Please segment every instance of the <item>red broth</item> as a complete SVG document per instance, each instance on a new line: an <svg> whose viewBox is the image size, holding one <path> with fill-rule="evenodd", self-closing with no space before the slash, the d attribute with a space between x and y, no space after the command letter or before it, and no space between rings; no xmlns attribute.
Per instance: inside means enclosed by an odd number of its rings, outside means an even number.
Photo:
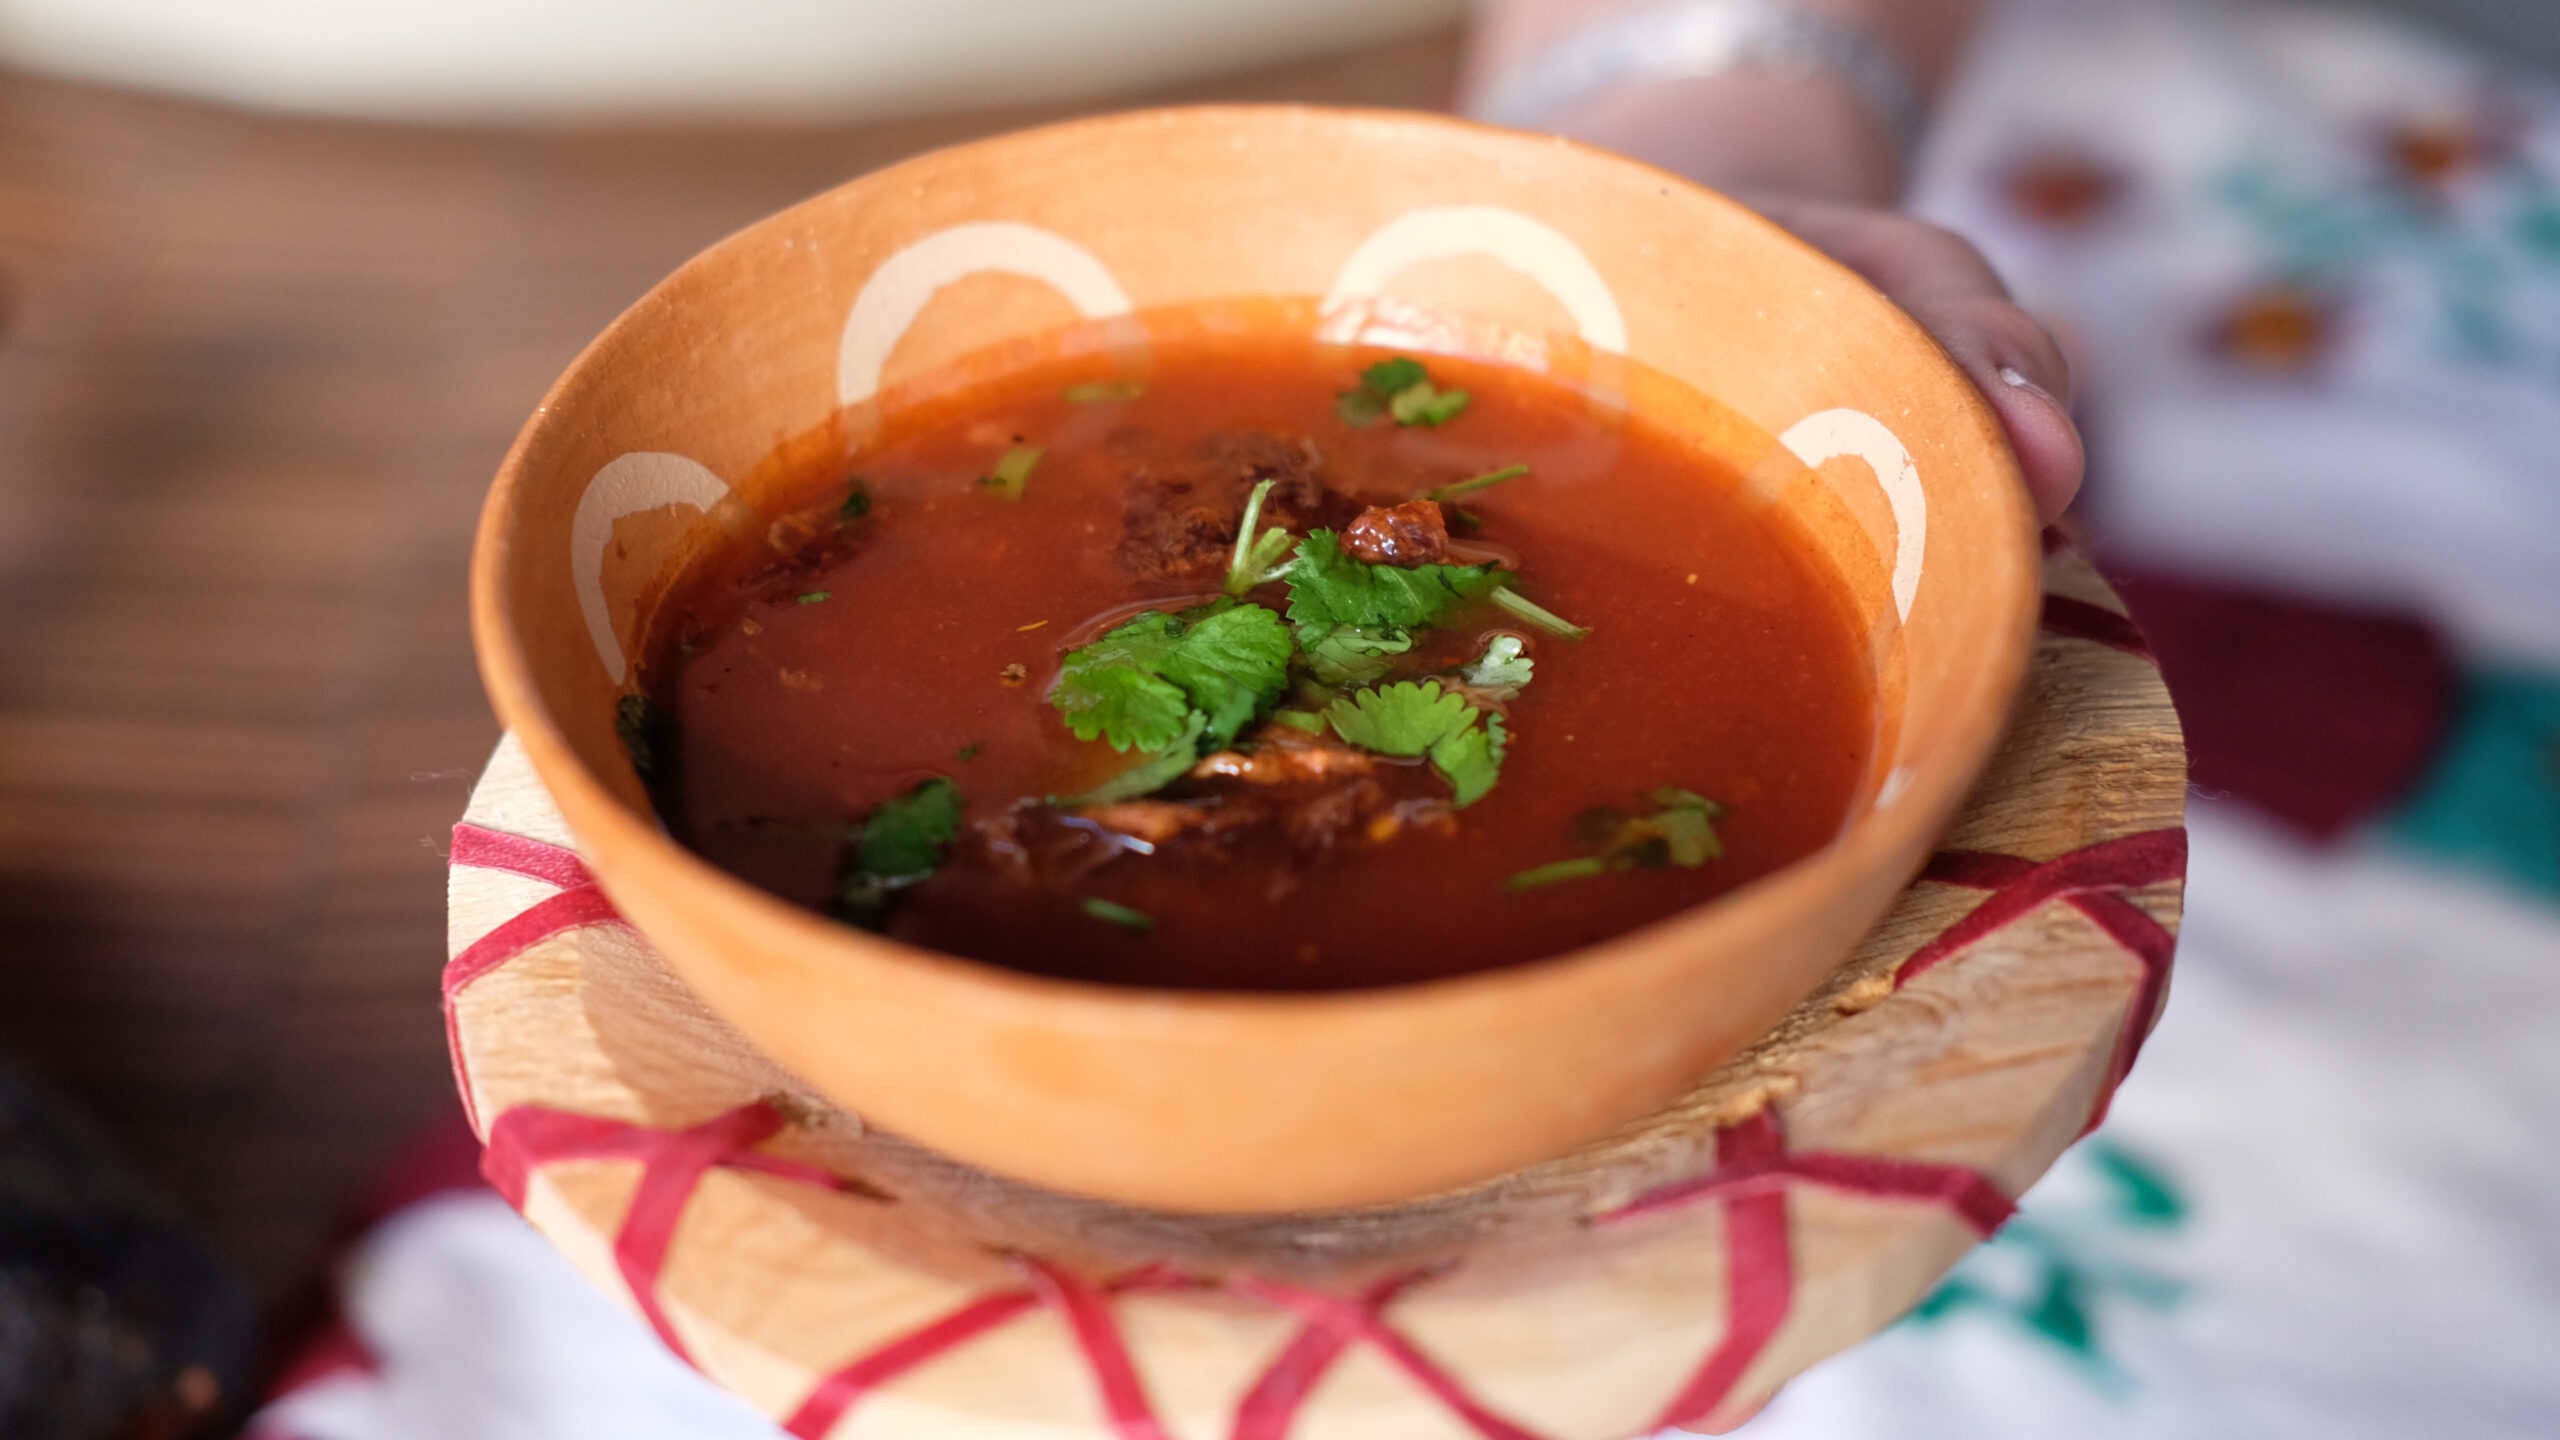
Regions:
<svg viewBox="0 0 2560 1440"><path fill-rule="evenodd" d="M1452 533L1516 561L1518 590L1591 632L1579 641L1543 633L1478 600L1424 637L1407 668L1469 659L1497 632L1526 636L1535 678L1505 706L1510 740L1498 783L1479 802L1376 841L1359 825L1312 852L1266 827L1217 845L1123 854L1065 884L1020 884L960 843L932 879L897 896L880 923L895 939L1047 976L1175 988L1303 990L1405 983L1529 961L1598 941L1706 901L1814 851L1840 832L1875 738L1871 674L1833 577L1799 538L1739 501L1730 469L1546 376L1433 358L1432 380L1470 393L1465 412L1443 425L1345 424L1335 400L1378 355L1274 337L1209 336L1155 348L1140 393L1095 398L1093 359L1037 365L892 411L864 453L793 478L809 509L773 528L793 556L753 544L703 557L668 592L643 680L671 732L655 795L672 834L716 864L787 899L825 910L836 892L849 824L934 775L957 783L971 827L997 822L1021 800L1079 793L1128 767L1132 757L1075 737L1046 700L1066 652L1151 603L1174 611L1218 589L1135 574L1127 557L1163 529L1132 522L1142 478L1242 469L1279 447L1311 447L1323 485L1364 502L1392 504L1464 477L1526 462L1530 473L1455 501L1481 523ZM1719 802L1722 857L1507 890L1507 878L1578 854L1595 806L1646 813L1647 793L1670 785ZM1390 800L1446 799L1448 787L1420 763L1388 762L1377 771ZM1017 499L979 483L1017 443L1044 449ZM1093 917L1095 898L1148 917L1145 931ZM851 477L868 496L868 513L835 530ZM1250 598L1285 611L1286 587L1273 583Z"/></svg>

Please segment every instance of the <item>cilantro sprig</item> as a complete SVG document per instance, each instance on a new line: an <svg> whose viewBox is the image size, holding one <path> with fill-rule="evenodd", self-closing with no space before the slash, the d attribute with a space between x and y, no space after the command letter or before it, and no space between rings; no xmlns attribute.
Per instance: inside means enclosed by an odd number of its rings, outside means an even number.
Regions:
<svg viewBox="0 0 2560 1440"><path fill-rule="evenodd" d="M1286 558L1291 548L1291 536L1284 527L1274 525L1254 535L1265 500L1277 481L1265 478L1251 490L1239 528L1224 589L1230 596L1241 596L1259 585L1280 579L1292 566Z"/></svg>
<svg viewBox="0 0 2560 1440"><path fill-rule="evenodd" d="M1523 461L1428 491L1421 498L1434 501L1448 501L1527 475L1530 471L1529 465Z"/></svg>
<svg viewBox="0 0 2560 1440"><path fill-rule="evenodd" d="M1322 713L1337 735L1348 743L1391 756L1427 756L1434 769L1451 785L1456 804L1462 808L1482 798L1496 781L1508 738L1500 716L1468 703L1463 696L1443 689L1437 681L1407 681L1365 689L1334 701Z"/></svg>
<svg viewBox="0 0 2560 1440"><path fill-rule="evenodd" d="M838 891L836 911L839 917L867 929L878 929L890 903L901 892L930 878L941 863L959 824L964 800L955 782L936 775L872 809L849 844Z"/></svg>
<svg viewBox="0 0 2560 1440"><path fill-rule="evenodd" d="M1224 745L1286 689L1292 639L1278 615L1261 606L1222 600L1178 614L1149 610L1068 654L1050 700L1080 740L1105 739L1117 750L1165 751L1183 736L1195 711L1202 717L1202 740Z"/></svg>
<svg viewBox="0 0 2560 1440"><path fill-rule="evenodd" d="M1540 606L1507 585L1490 593L1492 602L1527 623L1568 639L1579 640L1589 637L1590 629L1567 620Z"/></svg>
<svg viewBox="0 0 2560 1440"><path fill-rule="evenodd" d="M1647 793L1646 800L1658 807L1653 814L1637 816L1607 806L1586 812L1575 821L1576 836L1590 853L1523 871L1507 879L1504 889L1516 893L1554 883L1640 869L1659 869L1671 864L1692 870L1722 856L1723 848L1712 824L1726 808L1689 790L1663 786Z"/></svg>
<svg viewBox="0 0 2560 1440"><path fill-rule="evenodd" d="M1430 564L1407 566L1365 564L1344 552L1335 531L1317 528L1299 542L1289 573L1288 617L1295 626L1323 628L1346 627L1391 633L1434 624L1467 600L1485 595L1502 584L1502 574L1493 564L1469 565Z"/></svg>
<svg viewBox="0 0 2560 1440"><path fill-rule="evenodd" d="M1430 379L1423 365L1410 357L1396 356L1369 366L1361 372L1359 388L1338 394L1336 412L1347 425L1366 426L1385 414L1403 426L1445 424L1466 410L1470 395L1464 390L1440 390Z"/></svg>

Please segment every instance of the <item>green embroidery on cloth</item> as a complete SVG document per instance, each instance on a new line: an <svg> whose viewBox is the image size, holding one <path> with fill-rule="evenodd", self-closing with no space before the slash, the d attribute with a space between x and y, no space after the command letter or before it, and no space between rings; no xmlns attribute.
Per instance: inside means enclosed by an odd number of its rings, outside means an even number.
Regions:
<svg viewBox="0 0 2560 1440"><path fill-rule="evenodd" d="M2123 1252L2182 1230L2191 1215L2187 1200L2164 1167L2112 1141L2094 1138L2073 1150L2066 1160L2089 1195L2058 1203L2033 1202L1989 1241L1972 1252L1903 1322L1926 1329L1974 1315L2024 1336L2068 1359L2084 1377L2106 1394L2129 1394L2134 1380L2108 1353L2103 1317L2116 1301L2165 1312L2185 1300L2188 1283Z"/></svg>
<svg viewBox="0 0 2560 1440"><path fill-rule="evenodd" d="M2416 793L2386 823L2391 838L2429 855L2493 873L2554 898L2560 898L2560 675L2495 670L2472 675L2464 683L2459 714L2444 748Z"/></svg>

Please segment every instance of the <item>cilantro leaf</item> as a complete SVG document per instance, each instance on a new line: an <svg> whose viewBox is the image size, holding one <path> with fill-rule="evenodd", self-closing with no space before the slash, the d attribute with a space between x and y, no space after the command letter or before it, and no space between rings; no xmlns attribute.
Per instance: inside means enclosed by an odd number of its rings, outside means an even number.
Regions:
<svg viewBox="0 0 2560 1440"><path fill-rule="evenodd" d="M1440 391L1427 379L1398 392L1389 400L1388 413L1402 426L1422 425L1437 426L1448 422L1466 409L1470 398L1466 391Z"/></svg>
<svg viewBox="0 0 2560 1440"><path fill-rule="evenodd" d="M1064 799L1052 797L1048 803L1061 809L1116 803L1150 794L1186 773L1198 758L1200 736L1206 728L1206 718L1195 710L1183 734L1170 746L1089 791Z"/></svg>
<svg viewBox="0 0 2560 1440"><path fill-rule="evenodd" d="M1289 573L1288 618L1303 628L1347 626L1380 631L1400 631L1434 623L1464 601L1497 589L1503 574L1492 564L1469 566L1430 564L1409 567L1366 564L1344 553L1335 532L1319 528L1299 542Z"/></svg>
<svg viewBox="0 0 2560 1440"><path fill-rule="evenodd" d="M1361 372L1359 388L1337 395L1337 415L1347 424L1356 428L1374 422L1383 412L1402 425L1441 425L1461 414L1470 402L1468 392L1436 388L1422 364L1409 357L1397 356L1373 364Z"/></svg>
<svg viewBox="0 0 2560 1440"><path fill-rule="evenodd" d="M1158 751L1170 746L1183 732L1192 708L1187 694L1159 672L1176 638L1165 631L1178 623L1173 616L1151 611L1067 655L1059 679L1049 698L1079 740L1106 739L1116 749Z"/></svg>
<svg viewBox="0 0 2560 1440"><path fill-rule="evenodd" d="M1005 452L988 475L981 477L977 484L1005 499L1018 501L1025 492L1030 474L1046 453L1042 447L1016 444Z"/></svg>
<svg viewBox="0 0 2560 1440"><path fill-rule="evenodd" d="M871 809L849 849L835 909L840 917L865 928L876 928L895 894L929 878L942 862L947 847L957 832L963 804L960 789L946 777L935 776Z"/></svg>
<svg viewBox="0 0 2560 1440"><path fill-rule="evenodd" d="M851 482L849 492L839 508L838 517L840 525L848 525L866 516L871 508L872 499L863 480L857 476Z"/></svg>
<svg viewBox="0 0 2560 1440"><path fill-rule="evenodd" d="M1192 624L1167 657L1162 674L1181 688L1207 718L1205 741L1216 745L1228 742L1287 687L1287 669L1292 649L1290 632L1275 612L1257 605L1238 604L1209 613Z"/></svg>
<svg viewBox="0 0 2560 1440"><path fill-rule="evenodd" d="M1316 679L1329 687L1365 685L1385 676L1392 667L1392 657L1410 650L1414 641L1405 631L1347 626L1299 625L1296 633L1302 656Z"/></svg>
<svg viewBox="0 0 2560 1440"><path fill-rule="evenodd" d="M1505 881L1505 889L1515 893L1559 881L1639 869L1658 869L1670 864L1694 870L1722 856L1723 849L1712 823L1726 812L1724 807L1690 790L1660 786L1645 797L1659 808L1651 815L1637 816L1606 807L1583 813L1574 826L1590 854L1582 858L1556 862L1516 874Z"/></svg>
<svg viewBox="0 0 2560 1440"><path fill-rule="evenodd" d="M1165 751L1177 745L1198 711L1207 742L1225 744L1286 688L1292 639L1278 615L1262 606L1221 601L1178 615L1149 610L1067 655L1050 701L1080 740L1104 739L1120 750Z"/></svg>
<svg viewBox="0 0 2560 1440"><path fill-rule="evenodd" d="M1524 653L1525 643L1515 635L1497 635L1489 643L1482 657L1462 669L1459 678L1463 683L1497 701L1506 701L1517 696L1531 681L1535 662Z"/></svg>
<svg viewBox="0 0 2560 1440"><path fill-rule="evenodd" d="M1482 798L1495 784L1508 738L1501 717L1468 704L1463 696L1443 689L1437 681L1403 682L1365 689L1334 701L1322 713L1344 741L1387 755L1428 757L1435 770L1451 785L1457 805L1462 808Z"/></svg>
<svg viewBox="0 0 2560 1440"><path fill-rule="evenodd" d="M1501 715L1489 712L1474 712L1481 717L1481 723L1472 723L1434 743L1428 753L1432 766L1452 788L1455 804L1460 808L1468 807L1488 793L1497 781L1508 738Z"/></svg>
<svg viewBox="0 0 2560 1440"><path fill-rule="evenodd" d="M1324 713L1338 735L1349 743L1384 754L1417 757L1469 726L1479 712L1460 696L1443 690L1436 681L1405 682L1362 690L1333 702Z"/></svg>
<svg viewBox="0 0 2560 1440"><path fill-rule="evenodd" d="M1360 379L1363 389L1379 397L1392 397L1420 384L1428 383L1428 372L1420 362L1409 357L1395 356L1375 363L1362 371Z"/></svg>

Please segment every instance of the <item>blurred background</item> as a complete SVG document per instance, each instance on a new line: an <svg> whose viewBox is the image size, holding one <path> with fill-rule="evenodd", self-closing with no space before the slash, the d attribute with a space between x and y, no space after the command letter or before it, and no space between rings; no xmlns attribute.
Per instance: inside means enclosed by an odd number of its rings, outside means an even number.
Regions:
<svg viewBox="0 0 2560 1440"><path fill-rule="evenodd" d="M1468 14L1462 0L1089 0L1083 4L628 0L0 0L0 1042L21 1074L0 1098L0 1435L177 1435L224 1425L296 1355L368 1181L453 1100L438 1011L445 835L496 738L470 658L461 594L478 499L515 429L586 339L694 250L785 204L920 149L1090 110L1213 98L1440 108L1456 93ZM2543 0L2446 0L2388 9L2203 0L2018 0L1971 36L1914 177L1912 206L1978 240L2073 354L2093 477L2072 521L2123 585L2162 656L2195 746L2198 815L2190 925L2171 1011L2109 1128L1913 1321L1786 1394L1755 1429L1778 1435L2386 1434L2459 1414L2467 1436L2560 1434L2560 1160L2560 318L2560 12ZM116 1271L106 1288L47 1288L46 1267L76 1252ZM67 1376L99 1388L94 1408L31 1401ZM354 1427L332 1436L505 1432Z"/></svg>

